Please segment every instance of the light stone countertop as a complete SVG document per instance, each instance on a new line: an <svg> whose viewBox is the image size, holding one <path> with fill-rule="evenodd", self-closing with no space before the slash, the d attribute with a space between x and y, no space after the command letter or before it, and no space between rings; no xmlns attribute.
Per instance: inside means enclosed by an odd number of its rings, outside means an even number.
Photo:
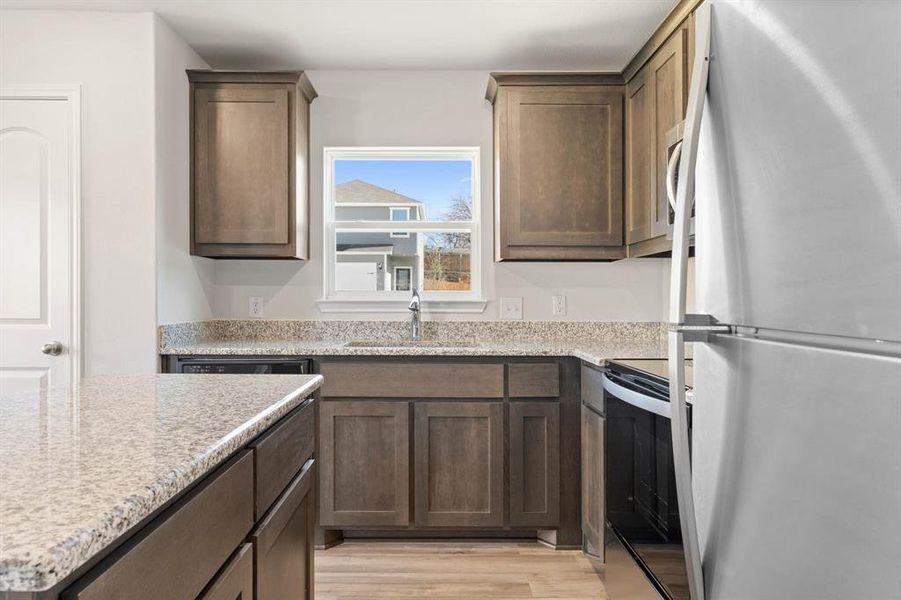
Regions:
<svg viewBox="0 0 901 600"><path fill-rule="evenodd" d="M210 471L299 404L322 384L321 375L136 375L86 378L74 391L67 388L0 396L0 535L0 591L29 592L49 589Z"/></svg>
<svg viewBox="0 0 901 600"><path fill-rule="evenodd" d="M626 339L591 342L575 342L568 344L559 341L511 343L479 342L463 345L457 342L443 346L437 340L421 346L400 345L394 346L349 346L343 341L294 340L290 341L234 340L199 341L163 347L160 352L165 355L257 355L317 357L322 356L459 356L463 357L520 356L537 356L574 357L598 366L613 358L658 358L662 352L660 346L639 341L635 342Z"/></svg>
<svg viewBox="0 0 901 600"><path fill-rule="evenodd" d="M665 324L657 322L615 321L447 321L423 320L422 337L426 344L414 347L403 345L410 335L409 321L274 320L239 319L200 321L162 325L159 331L159 350L161 355L278 355L316 357L321 356L456 356L460 357L499 356L571 356L599 366L611 358L658 358L666 356ZM379 346L355 347L345 345L352 340L375 341Z"/></svg>

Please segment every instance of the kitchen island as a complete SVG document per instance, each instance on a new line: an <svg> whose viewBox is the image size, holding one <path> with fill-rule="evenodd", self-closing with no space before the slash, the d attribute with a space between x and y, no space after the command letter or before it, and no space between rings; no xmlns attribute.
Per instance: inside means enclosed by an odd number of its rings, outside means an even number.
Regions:
<svg viewBox="0 0 901 600"><path fill-rule="evenodd" d="M245 581L247 564L256 570L256 585L265 586L265 552L279 553L279 538L267 526L294 527L290 538L296 542L298 533L311 540L313 511L312 493L315 434L311 396L317 396L322 376L142 375L87 378L78 387L4 396L0 402L0 437L4 459L0 464L0 598L113 598L127 589L130 598L216 597L217 585ZM311 581L312 555L299 569ZM277 591L263 589L256 597L277 597Z"/></svg>

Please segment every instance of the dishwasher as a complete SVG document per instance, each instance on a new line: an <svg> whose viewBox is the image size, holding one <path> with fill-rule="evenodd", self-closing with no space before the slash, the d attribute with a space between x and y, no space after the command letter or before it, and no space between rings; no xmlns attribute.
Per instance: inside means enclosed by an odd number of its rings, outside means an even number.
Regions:
<svg viewBox="0 0 901 600"><path fill-rule="evenodd" d="M168 367L168 373L203 374L308 374L312 372L312 361L306 358L262 356L258 357L184 356L174 356L169 358Z"/></svg>

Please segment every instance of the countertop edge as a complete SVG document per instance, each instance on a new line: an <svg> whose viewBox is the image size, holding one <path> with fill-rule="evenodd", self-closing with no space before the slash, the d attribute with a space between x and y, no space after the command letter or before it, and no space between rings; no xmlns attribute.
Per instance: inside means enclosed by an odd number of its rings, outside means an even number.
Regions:
<svg viewBox="0 0 901 600"><path fill-rule="evenodd" d="M312 392L321 386L323 379L322 375L313 375L311 380L274 403L251 419L239 425L221 440L219 445L183 464L174 466L165 476L145 486L140 493L126 497L87 527L76 529L69 538L47 549L45 553L31 561L18 557L0 560L0 592L28 593L48 591L113 543L124 536L135 533L135 528L201 479L209 474L250 441L299 405ZM47 565L46 557L52 557L51 563Z"/></svg>

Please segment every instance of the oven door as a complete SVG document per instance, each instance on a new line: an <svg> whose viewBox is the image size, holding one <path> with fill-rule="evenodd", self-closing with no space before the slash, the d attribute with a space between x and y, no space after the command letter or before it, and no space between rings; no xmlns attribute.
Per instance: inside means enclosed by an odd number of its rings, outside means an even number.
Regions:
<svg viewBox="0 0 901 600"><path fill-rule="evenodd" d="M659 391L643 385L641 381L608 372L604 380L606 415L605 466L607 520L611 533L616 536L648 578L650 583L663 598L690 599L685 566L676 492L669 403Z"/></svg>

